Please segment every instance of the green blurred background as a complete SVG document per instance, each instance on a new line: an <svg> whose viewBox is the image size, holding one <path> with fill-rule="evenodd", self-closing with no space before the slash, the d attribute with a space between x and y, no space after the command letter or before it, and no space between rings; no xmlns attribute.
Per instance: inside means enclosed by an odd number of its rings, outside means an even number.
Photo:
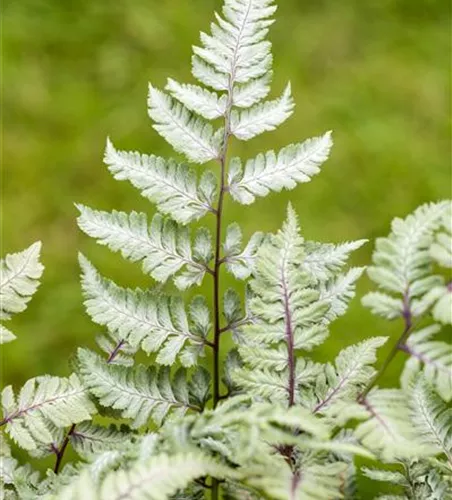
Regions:
<svg viewBox="0 0 452 500"><path fill-rule="evenodd" d="M42 285L27 311L9 323L19 339L3 348L3 382L21 384L28 378L43 373L68 374L68 360L78 345L94 346L94 336L101 331L84 313L79 286L77 252L82 250L104 274L127 286L152 286L151 280L141 274L139 265L128 264L78 231L74 201L104 210L117 209L153 212L153 208L130 184L115 182L101 161L107 134L118 148L170 156L172 150L152 129L146 111L147 83L163 87L168 76L190 82L191 45L198 42L198 31L207 30L214 10L220 8L221 0L3 0L3 131L2 254L19 250L40 238L43 243L42 259L46 267ZM421 203L450 196L450 4L444 0L281 0L271 38L274 44L275 68L273 95L277 95L290 78L297 106L294 116L276 132L234 146L234 152L248 158L263 149L276 148L333 129L335 142L332 156L318 177L288 193L273 194L246 208L228 201L225 218L240 221L247 237L255 230L273 231L281 226L288 200L295 204L306 238L329 242L376 237L387 233L392 216L404 216ZM402 326L375 319L354 300L348 314L333 325L331 338L317 354L322 359L333 356L341 347L371 335L396 334ZM372 248L371 242L354 257L354 265L369 264ZM390 383L400 372L402 356L388 372L384 384ZM358 297L369 288L368 279L360 280ZM230 277L224 277L224 287L234 283Z"/></svg>

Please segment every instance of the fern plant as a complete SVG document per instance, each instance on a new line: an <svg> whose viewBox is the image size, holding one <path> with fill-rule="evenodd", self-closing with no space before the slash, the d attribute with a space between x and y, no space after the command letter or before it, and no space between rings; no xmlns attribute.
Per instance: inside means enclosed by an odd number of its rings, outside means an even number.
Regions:
<svg viewBox="0 0 452 500"><path fill-rule="evenodd" d="M106 247L141 265L150 282L146 289L127 289L103 276L85 256L79 255L86 312L106 333L97 339L101 353L79 347L70 378L46 376L30 380L18 391L4 387L0 467L1 499L167 499L358 499L358 477L394 485L394 494L377 498L451 499L452 470L452 347L439 336L443 324L451 324L452 286L441 267L451 267L451 202L445 201L422 206L404 220L395 218L390 236L378 239L372 263L366 273L381 288L366 295L362 303L377 315L404 323L399 340L374 335L358 344L345 346L331 362L319 363L311 353L329 337L332 323L346 312L364 268L347 268L348 257L367 242L363 240L334 244L306 240L295 212L289 204L286 220L276 234L255 233L245 245L239 223L224 227L224 201L227 196L244 206L281 189L291 190L318 174L332 147L331 132L276 151L261 152L253 159L229 158L232 139L246 141L277 128L292 115L294 106L289 83L279 98L268 100L272 74L271 45L267 38L276 8L273 0L226 0L221 14L216 14L209 34L202 32L200 45L193 48L192 73L198 84L181 84L170 78L164 91L150 84L148 108L155 129L179 154L172 159L118 150L108 138L104 161L116 180L128 180L158 208L151 220L143 213L107 212L78 204L80 229ZM1 268L2 320L24 309L42 271L36 245L21 254L7 257ZM29 465L18 464L6 438L36 457L54 456L54 467L43 477ZM397 354L407 357L399 388L378 388L382 376ZM186 302L183 292L209 280L211 293ZM222 278L226 270L238 280L237 288L223 291ZM378 349L387 343L393 345L385 361L375 369ZM214 230L189 227L206 216L214 219ZM72 447L79 459L70 463L66 452ZM13 336L2 329L3 342ZM186 162L210 165L190 167Z"/></svg>
<svg viewBox="0 0 452 500"><path fill-rule="evenodd" d="M11 319L11 316L25 310L33 295L37 290L44 268L40 262L39 257L41 246L41 242L36 242L28 248L18 253L6 255L5 259L1 259L0 264L0 318L2 321ZM4 326L0 324L0 345L15 340L16 336L8 329Z"/></svg>

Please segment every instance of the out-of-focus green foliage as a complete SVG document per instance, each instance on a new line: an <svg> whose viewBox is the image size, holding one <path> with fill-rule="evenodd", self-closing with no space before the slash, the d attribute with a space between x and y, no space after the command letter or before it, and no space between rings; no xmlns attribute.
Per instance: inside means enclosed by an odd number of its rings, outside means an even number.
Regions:
<svg viewBox="0 0 452 500"><path fill-rule="evenodd" d="M77 230L75 201L105 210L118 209L153 212L152 204L138 197L132 186L114 181L101 161L107 134L118 148L171 156L170 147L153 131L146 113L147 81L163 87L168 75L190 82L190 46L198 41L198 32L209 24L212 10L222 3L212 0L129 0L111 1L5 0L3 7L3 133L2 254L17 251L38 239L43 241L42 261L47 266L42 285L28 311L11 322L22 341L6 346L2 366L4 382L20 383L40 373L68 374L68 360L78 344L93 346L97 330L83 310L78 274L77 251L82 249L104 273L124 285L151 286L153 281L143 282L138 265L126 265L120 257L97 245ZM227 200L226 219L239 220L249 236L255 230L273 231L282 224L288 199L294 204L306 237L322 241L350 240L387 234L390 220L397 215L404 216L421 203L450 196L449 117L449 5L439 0L341 0L282 0L271 32L275 59L274 96L279 95L289 74L298 112L271 137L275 149L333 129L335 142L331 158L317 178L293 191L267 197L248 209ZM376 319L355 300L349 313L335 324L322 355L332 358L342 347L371 335L394 334L402 327L395 323L389 332L385 321ZM233 153L248 158L269 145L265 136L233 147ZM357 252L356 265L369 264L372 244ZM362 279L357 294L362 295L368 287L367 279ZM395 362L386 379L393 377L402 365ZM229 275L222 280L225 288L232 279Z"/></svg>

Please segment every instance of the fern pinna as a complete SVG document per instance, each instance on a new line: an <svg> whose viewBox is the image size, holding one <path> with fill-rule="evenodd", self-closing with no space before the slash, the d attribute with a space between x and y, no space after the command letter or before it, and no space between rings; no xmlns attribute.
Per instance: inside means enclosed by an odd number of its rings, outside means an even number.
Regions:
<svg viewBox="0 0 452 500"><path fill-rule="evenodd" d="M394 219L390 236L378 239L372 263L366 273L381 288L364 296L363 304L376 314L402 323L399 340L376 336L343 348L331 363L321 363L309 355L330 336L330 325L345 313L364 268L347 268L348 259L366 240L329 244L305 240L295 211L289 204L286 220L276 234L255 233L245 244L238 223L224 227L224 200L228 196L242 205L310 180L328 158L332 144L331 132L273 151L260 152L254 159L229 158L232 139L246 141L276 128L288 119L295 108L289 83L277 99L268 99L272 74L271 43L266 39L276 8L273 0L225 0L222 15L216 14L209 34L202 32L200 45L193 48L192 73L198 84L181 84L170 78L164 91L150 84L148 108L155 130L180 154L171 159L120 150L108 138L104 160L115 179L129 181L158 208L151 221L144 213L107 212L77 204L79 228L102 244L141 266L151 283L147 289L127 289L101 275L87 257L80 255L83 293L88 314L106 333L97 339L102 354L80 347L70 378L44 376L28 381L18 393L9 386L3 389L0 475L2 484L1 498L114 500L119 499L285 499L289 500L359 499L358 476L394 487L378 499L451 499L452 468L452 348L441 333L442 325L451 324L452 285L443 268L452 267L451 203L446 201L424 205L405 219ZM42 272L37 243L24 252L6 257L1 266L2 320L23 309L36 288ZM35 457L54 456L54 467L44 476L16 460L4 434ZM397 355L407 357L399 388L379 388L377 383ZM211 294L186 303L181 292L210 280ZM243 284L222 294L222 272L228 271ZM214 219L214 232L202 227L190 232L189 224L208 217ZM380 369L374 368L379 347L391 344ZM13 341L14 335L2 327L1 342ZM68 463L67 448L73 448L80 460ZM143 364L136 360L138 350L151 357ZM211 164L209 168L189 166L182 157L194 164ZM222 340L230 332L234 348L224 352L232 343ZM171 279L177 291L164 285Z"/></svg>

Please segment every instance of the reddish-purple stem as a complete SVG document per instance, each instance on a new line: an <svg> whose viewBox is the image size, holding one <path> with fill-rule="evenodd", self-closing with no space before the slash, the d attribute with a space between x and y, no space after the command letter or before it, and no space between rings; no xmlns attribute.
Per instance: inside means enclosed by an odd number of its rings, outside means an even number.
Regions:
<svg viewBox="0 0 452 500"><path fill-rule="evenodd" d="M75 430L76 425L74 424L73 424L68 432L65 437L59 449L55 448L54 449L54 450L56 454L56 461L54 469L54 474L58 474L60 469L63 458L71 437Z"/></svg>
<svg viewBox="0 0 452 500"><path fill-rule="evenodd" d="M289 298L285 276L284 270L282 274L283 293L284 305L285 321L286 339L288 350L289 386L288 384L289 406L293 406L295 402L295 357L294 342L292 324L292 317L289 304Z"/></svg>
<svg viewBox="0 0 452 500"><path fill-rule="evenodd" d="M108 364L112 363L125 343L125 341L123 338L117 345L114 349L110 354L107 360L107 364Z"/></svg>
<svg viewBox="0 0 452 500"><path fill-rule="evenodd" d="M213 349L213 405L215 407L220 399L220 369L219 365L220 349L220 339L222 331L220 323L220 269L221 265L224 261L221 257L221 244L222 224L223 208L226 180L226 165L230 133L230 118L232 106L233 93L232 88L233 76L229 79L228 100L225 115L225 123L222 150L219 157L220 167L220 189L216 214L215 256L213 273L214 313L214 338L212 347ZM214 480L214 493L213 497L218 494L216 490L216 484Z"/></svg>

